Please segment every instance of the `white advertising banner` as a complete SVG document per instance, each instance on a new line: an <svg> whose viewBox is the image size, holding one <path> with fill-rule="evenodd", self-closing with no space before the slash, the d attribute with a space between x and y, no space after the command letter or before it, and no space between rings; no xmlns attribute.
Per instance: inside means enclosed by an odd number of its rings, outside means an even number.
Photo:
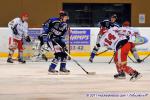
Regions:
<svg viewBox="0 0 150 100"><path fill-rule="evenodd" d="M76 28L74 27L70 29L72 34L70 40L71 38L71 42L70 44L72 45L71 48L74 54L77 52L80 53L81 51L81 56L83 52L84 54L84 56L86 52L88 56L95 45L98 32L99 32L99 28L92 28L88 27L82 28L84 27L80 27ZM136 27L139 31L141 35L142 36L146 38L147 38L148 42L144 44L137 46L136 47L138 51L143 52L150 52L150 27ZM11 30L10 30L7 28L0 28L0 43L1 41L0 48L0 55L2 55L2 53L8 53L8 40ZM31 29L30 30L30 34L31 32L33 36L36 36L40 34L42 29L40 28L33 28ZM99 51L103 51L103 47L102 49ZM79 47L77 47L78 45ZM75 46L75 50L74 48ZM80 47L80 49L78 48Z"/></svg>

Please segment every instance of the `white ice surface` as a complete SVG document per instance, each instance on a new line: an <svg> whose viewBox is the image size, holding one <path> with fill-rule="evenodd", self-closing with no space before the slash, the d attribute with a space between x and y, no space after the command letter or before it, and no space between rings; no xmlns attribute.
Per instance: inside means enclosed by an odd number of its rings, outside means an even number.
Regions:
<svg viewBox="0 0 150 100"><path fill-rule="evenodd" d="M47 72L50 62L27 62L27 64L17 64L19 63L11 64L7 64L4 60L0 59L0 100L119 100L128 100L126 99L135 100L149 100L150 98L150 58L146 59L144 63L139 64L135 63L131 63L130 59L128 65L131 66L142 74L143 77L135 82L129 82L130 76L127 75L127 78L124 80L116 80L112 77L116 72L116 71L114 63L108 64L108 63L111 58L109 57L99 57L95 58L95 62L94 63L90 63L88 62L88 58L84 57L86 58L75 58L85 69L89 71L96 72L96 75L86 75L74 62L70 61L68 62L67 67L71 71L71 75L48 75ZM104 96L106 97L99 96L103 94L117 94L116 98L112 96L108 97ZM137 94L146 95L144 96L131 96L131 94ZM119 94L119 96L123 93L122 97L118 97ZM90 97L87 95L93 96L95 97ZM57 70L59 67L58 65Z"/></svg>

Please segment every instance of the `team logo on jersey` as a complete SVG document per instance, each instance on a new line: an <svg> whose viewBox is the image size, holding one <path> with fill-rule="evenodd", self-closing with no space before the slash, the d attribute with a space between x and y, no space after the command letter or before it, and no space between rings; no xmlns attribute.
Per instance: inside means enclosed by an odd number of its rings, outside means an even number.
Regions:
<svg viewBox="0 0 150 100"><path fill-rule="evenodd" d="M56 35L61 35L61 32L53 28L52 27L51 32L52 32Z"/></svg>

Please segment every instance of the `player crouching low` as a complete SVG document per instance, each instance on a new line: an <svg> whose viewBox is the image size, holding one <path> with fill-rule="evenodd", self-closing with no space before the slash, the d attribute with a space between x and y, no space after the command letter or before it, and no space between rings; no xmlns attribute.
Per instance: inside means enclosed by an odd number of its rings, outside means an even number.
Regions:
<svg viewBox="0 0 150 100"><path fill-rule="evenodd" d="M124 76L124 72L125 72L132 77L129 79L132 81L134 81L141 77L141 74L135 70L128 66L127 65L127 57L129 52L133 47L134 44L132 42L128 42L128 38L124 35L119 36L121 35L119 35L119 31L117 31L117 27L114 31L114 28L111 28L101 37L100 42L100 46L107 46L107 47L112 49L115 50L115 54L114 61L115 62L118 73L115 78L117 78L121 76Z"/></svg>
<svg viewBox="0 0 150 100"><path fill-rule="evenodd" d="M69 17L68 17L67 13L66 13L62 11L60 13L60 17L58 18L51 18L46 21L43 25L44 28L45 26L45 33L47 33L49 37L50 41L49 39L49 45L50 45L52 49L53 47L55 54L54 52L55 57L54 57L50 66L49 67L49 74L58 74L58 71L55 69L59 61L60 61L60 74L65 73L63 74L68 74L70 71L66 69L66 66L67 54L64 52L68 50L67 49L66 44L64 38L65 40L65 36L68 30L68 26L66 22L67 21ZM61 46L62 48L59 47Z"/></svg>
<svg viewBox="0 0 150 100"><path fill-rule="evenodd" d="M27 22L28 18L28 14L26 13L22 13L21 16L14 19L8 23L8 27L12 30L11 36L9 38L9 53L7 61L9 63L13 63L13 61L12 57L14 53L15 50L18 49L18 61L22 63L23 63L27 62L23 59L23 39L24 37L26 41L29 42L31 41L29 36L28 35L28 24Z"/></svg>

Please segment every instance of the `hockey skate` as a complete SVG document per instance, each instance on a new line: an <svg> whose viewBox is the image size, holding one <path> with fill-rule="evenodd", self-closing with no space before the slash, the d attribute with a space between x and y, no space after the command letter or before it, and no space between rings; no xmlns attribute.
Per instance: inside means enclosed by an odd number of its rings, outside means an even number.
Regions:
<svg viewBox="0 0 150 100"><path fill-rule="evenodd" d="M130 81L134 82L142 77L142 75L136 71L135 71L132 76L131 75Z"/></svg>
<svg viewBox="0 0 150 100"><path fill-rule="evenodd" d="M25 60L19 58L18 61L19 62L23 64L27 63L26 62Z"/></svg>
<svg viewBox="0 0 150 100"><path fill-rule="evenodd" d="M12 58L8 58L7 61L7 63L13 63L13 59Z"/></svg>
<svg viewBox="0 0 150 100"><path fill-rule="evenodd" d="M89 62L93 63L93 60L90 56L89 61Z"/></svg>
<svg viewBox="0 0 150 100"><path fill-rule="evenodd" d="M70 70L65 69L67 68L63 68L59 70L59 74L62 75L66 75L70 74Z"/></svg>
<svg viewBox="0 0 150 100"><path fill-rule="evenodd" d="M48 71L48 75L58 75L58 71L54 69L49 69Z"/></svg>
<svg viewBox="0 0 150 100"><path fill-rule="evenodd" d="M116 74L115 73L114 78L117 79L126 79L126 76L124 72L120 72L122 73Z"/></svg>

